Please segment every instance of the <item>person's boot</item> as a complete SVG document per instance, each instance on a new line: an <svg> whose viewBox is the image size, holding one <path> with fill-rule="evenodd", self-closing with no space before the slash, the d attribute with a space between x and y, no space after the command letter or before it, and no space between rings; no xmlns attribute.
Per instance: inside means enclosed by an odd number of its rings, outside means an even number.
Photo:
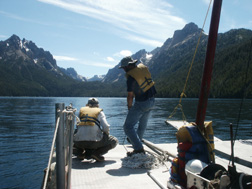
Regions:
<svg viewBox="0 0 252 189"><path fill-rule="evenodd" d="M95 153L91 155L92 158L99 162L103 162L105 160L104 156L103 156Z"/></svg>
<svg viewBox="0 0 252 189"><path fill-rule="evenodd" d="M99 148L92 153L91 157L95 159L97 161L104 161L105 159L102 155L106 154L111 148L112 150L112 145L108 144L110 145L108 145L104 147Z"/></svg>
<svg viewBox="0 0 252 189"><path fill-rule="evenodd" d="M73 145L73 149L72 154L76 156L81 155L83 153L83 149L76 147L78 146Z"/></svg>
<svg viewBox="0 0 252 189"><path fill-rule="evenodd" d="M91 159L92 157L91 156L94 151L93 149L85 149L84 156L85 154L85 159Z"/></svg>
<svg viewBox="0 0 252 189"><path fill-rule="evenodd" d="M145 150L143 149L139 150L134 150L131 152L127 152L127 157L130 157L136 154L145 154Z"/></svg>

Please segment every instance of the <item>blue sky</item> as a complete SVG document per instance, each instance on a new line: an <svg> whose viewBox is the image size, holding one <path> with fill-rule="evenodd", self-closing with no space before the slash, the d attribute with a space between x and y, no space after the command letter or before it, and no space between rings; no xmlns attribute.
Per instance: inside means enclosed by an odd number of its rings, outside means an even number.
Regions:
<svg viewBox="0 0 252 189"><path fill-rule="evenodd" d="M64 68L72 67L81 75L87 77L105 74L112 68L119 63L121 59L125 56L133 54L142 49L146 49L148 52L163 44L167 39L172 37L175 30L181 30L188 22L194 22L200 29L203 24L210 0L121 0L17 0L0 0L0 41L5 40L14 34L18 35L22 40L24 38L32 41L38 46L51 53L57 61L57 65ZM243 28L252 29L252 0L223 0L219 32L223 33L232 29ZM211 8L204 29L208 34L211 12Z"/></svg>

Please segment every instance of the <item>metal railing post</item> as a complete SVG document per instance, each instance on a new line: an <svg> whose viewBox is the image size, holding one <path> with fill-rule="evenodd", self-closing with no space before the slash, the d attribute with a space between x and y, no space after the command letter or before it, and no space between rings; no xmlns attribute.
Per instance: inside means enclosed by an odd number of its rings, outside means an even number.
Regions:
<svg viewBox="0 0 252 189"><path fill-rule="evenodd" d="M71 187L71 173L72 159L73 143L73 136L74 128L75 120L74 111L73 114L72 114L68 117L70 118L68 123L69 123L70 128L69 135L69 150L68 154L69 152L68 158L69 156L68 162L69 160L68 165L68 175L67 180L68 178L67 183L67 189L70 189Z"/></svg>
<svg viewBox="0 0 252 189"><path fill-rule="evenodd" d="M56 181L56 185L58 189L65 189L65 164L64 145L64 112L63 114L64 106L65 106L64 103L57 103L56 106L56 121L58 116L60 119L59 126L56 139L56 174L57 176Z"/></svg>

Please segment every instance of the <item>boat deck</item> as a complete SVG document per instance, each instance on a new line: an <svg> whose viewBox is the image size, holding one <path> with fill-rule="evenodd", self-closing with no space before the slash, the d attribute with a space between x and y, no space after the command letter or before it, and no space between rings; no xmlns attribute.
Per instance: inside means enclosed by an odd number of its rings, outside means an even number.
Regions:
<svg viewBox="0 0 252 189"><path fill-rule="evenodd" d="M163 188L167 188L167 182L169 179L170 175L168 170L172 163L168 161L163 165L156 169L134 169L130 168L122 167L122 158L126 157L126 147L128 151L132 151L131 146L118 145L115 149L113 149L106 154L105 155L105 162L97 162L94 160L86 160L86 159L82 161L74 157L72 162L71 185L71 189L83 189L81 188L90 189L107 188L111 189L116 188L125 188L129 189L134 188L143 188L148 189ZM215 144L217 151L217 154L220 154L218 152L222 152L221 157L216 156L216 163L220 164L227 169L227 165L229 164L229 160L224 158L230 153L230 141L226 141L216 140ZM251 164L252 154L252 148L251 141L247 142L251 144L242 143L237 140L234 151L235 154L239 154L239 157L243 157L244 161ZM154 144L158 147L173 154L177 154L177 146L176 142L171 144ZM252 174L252 169L235 163L238 172L243 172L248 174ZM145 150L150 151L150 149L145 146Z"/></svg>

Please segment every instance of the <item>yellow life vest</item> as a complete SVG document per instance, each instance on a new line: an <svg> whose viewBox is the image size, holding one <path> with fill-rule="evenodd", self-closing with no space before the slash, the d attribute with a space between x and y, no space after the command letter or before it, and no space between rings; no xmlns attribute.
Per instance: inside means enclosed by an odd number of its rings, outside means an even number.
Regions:
<svg viewBox="0 0 252 189"><path fill-rule="evenodd" d="M142 91L145 92L151 88L153 85L154 87L154 82L151 77L151 74L148 69L144 64L140 63L135 68L131 70L126 73L126 77L130 76L134 78L137 82Z"/></svg>
<svg viewBox="0 0 252 189"><path fill-rule="evenodd" d="M82 107L80 110L79 117L81 122L77 125L80 126L86 126L84 125L92 126L97 125L100 129L100 123L98 119L98 117L99 113L104 109L102 109L95 107L91 108L87 106L86 107Z"/></svg>

